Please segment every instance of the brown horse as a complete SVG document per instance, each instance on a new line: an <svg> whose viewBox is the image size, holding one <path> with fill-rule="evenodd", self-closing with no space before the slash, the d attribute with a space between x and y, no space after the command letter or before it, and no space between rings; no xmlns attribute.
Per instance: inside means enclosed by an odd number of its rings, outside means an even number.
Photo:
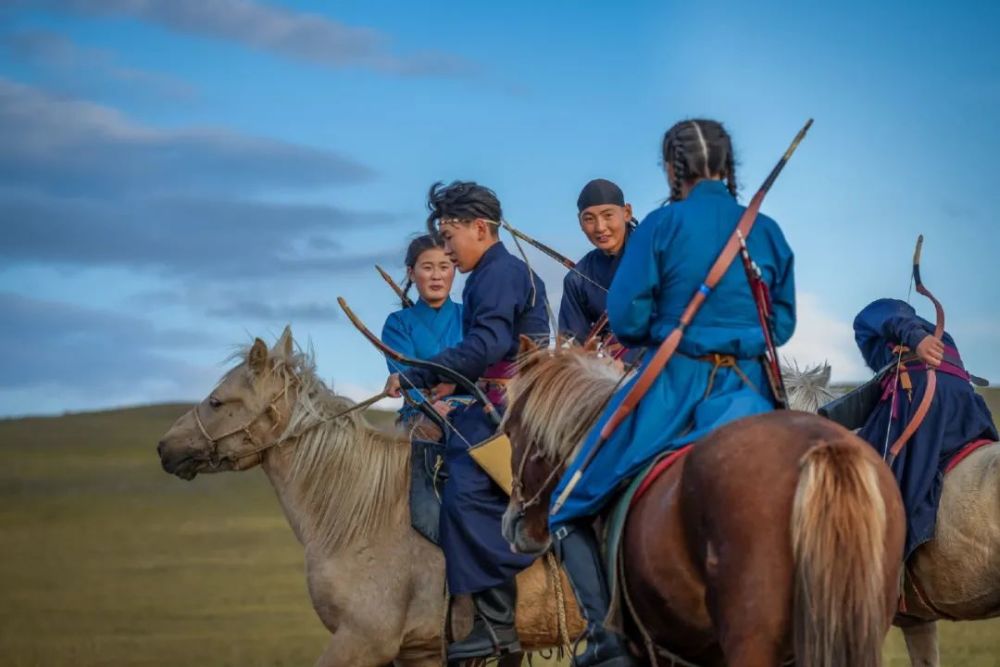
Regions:
<svg viewBox="0 0 1000 667"><path fill-rule="evenodd" d="M901 500L892 475L872 449L847 430L809 413L781 411L740 420L723 427L696 444L687 456L654 481L630 511L623 533L624 592L640 624L626 618L627 634L656 663L656 655L667 655L684 664L774 667L792 658L799 667L867 667L881 664L881 646L896 607L904 522ZM508 388L509 405L503 428L511 439L516 491L504 521L504 533L517 550L536 554L550 547L547 512L557 466L571 456L618 381L605 362L580 349L540 350L525 356L519 375Z"/></svg>

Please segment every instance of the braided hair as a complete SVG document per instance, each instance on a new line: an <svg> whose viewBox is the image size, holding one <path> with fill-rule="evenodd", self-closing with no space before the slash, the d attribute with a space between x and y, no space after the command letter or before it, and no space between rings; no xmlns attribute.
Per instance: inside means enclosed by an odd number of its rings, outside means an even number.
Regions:
<svg viewBox="0 0 1000 667"><path fill-rule="evenodd" d="M428 231L432 234L436 233L435 223L443 219L470 221L478 218L494 223L490 225L493 236L499 236L497 226L502 217L501 205L496 195L492 190L474 182L454 181L448 185L438 182L431 186L428 196L428 205L429 213L427 221Z"/></svg>
<svg viewBox="0 0 1000 667"><path fill-rule="evenodd" d="M663 165L672 167L673 177L670 182L670 202L682 200L683 185L718 174L725 177L728 189L733 198L737 196L737 184L735 174L735 162L730 136L721 123L712 120L694 119L677 123L665 133L662 146Z"/></svg>
<svg viewBox="0 0 1000 667"><path fill-rule="evenodd" d="M419 257L426 251L433 248L444 248L440 238L437 234L427 234L415 237L408 245L405 257L405 265L408 270L406 282L403 288L403 298L400 303L404 308L407 307L406 302L410 290L414 283L411 276Z"/></svg>

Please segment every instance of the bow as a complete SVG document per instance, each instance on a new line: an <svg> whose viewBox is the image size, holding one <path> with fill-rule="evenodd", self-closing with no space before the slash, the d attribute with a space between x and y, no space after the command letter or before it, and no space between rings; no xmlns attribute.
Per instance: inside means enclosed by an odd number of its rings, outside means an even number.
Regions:
<svg viewBox="0 0 1000 667"><path fill-rule="evenodd" d="M888 462L890 467L903 448L919 427L929 411L936 389L936 370L931 366L927 364L926 377L926 384L923 396L916 411L888 451ZM933 335L936 339L941 340L944 334L945 316L943 307L939 300L930 292L923 283L920 272L920 263L923 241L923 235L919 235L917 240L913 258L912 273L912 278L917 292L927 297L934 304L936 317L935 329ZM897 361L897 381L901 362L901 349L900 357ZM893 397L894 402L898 384L894 382ZM890 413L889 421L891 425L892 418Z"/></svg>
<svg viewBox="0 0 1000 667"><path fill-rule="evenodd" d="M501 225L517 239L523 240L531 245L544 254L548 256L561 264L566 268L605 292L608 292L607 288L601 285L588 276L584 274L576 268L576 263L549 246L535 239L514 227L510 223L505 220L501 220Z"/></svg>
<svg viewBox="0 0 1000 667"><path fill-rule="evenodd" d="M715 260L702 284L694 293L679 319L678 324L660 344L651 360L637 377L624 397L601 428L598 439L592 445L552 506L549 515L556 515L565 503L598 453L617 428L633 411L675 352L688 326L704 302L724 275L740 250L740 237L746 238L754 225L763 200L814 121L809 119L795 137L789 147L767 177L742 214L736 228Z"/></svg>
<svg viewBox="0 0 1000 667"><path fill-rule="evenodd" d="M463 375L441 364L425 360L411 358L391 348L371 332L349 307L343 297L337 297L338 303L351 322L365 338L386 356L399 363L418 368L428 369L453 382L479 401L483 406L486 414L497 427L500 423L500 413L477 385Z"/></svg>
<svg viewBox="0 0 1000 667"><path fill-rule="evenodd" d="M377 264L375 264L375 268L383 279L392 289L400 300L403 308L409 308L413 306L413 302L406 294L403 290L384 269Z"/></svg>

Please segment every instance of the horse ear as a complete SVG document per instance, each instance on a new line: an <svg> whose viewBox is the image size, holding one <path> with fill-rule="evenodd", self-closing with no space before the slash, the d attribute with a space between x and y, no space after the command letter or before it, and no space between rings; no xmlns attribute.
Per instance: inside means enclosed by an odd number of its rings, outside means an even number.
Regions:
<svg viewBox="0 0 1000 667"><path fill-rule="evenodd" d="M249 367L252 372L258 375L262 374L266 367L268 356L268 352L266 344L259 338L256 337L248 355L247 362Z"/></svg>
<svg viewBox="0 0 1000 667"><path fill-rule="evenodd" d="M820 376L820 387L828 387L830 382L832 371L830 364L825 361L822 366L822 370Z"/></svg>
<svg viewBox="0 0 1000 667"><path fill-rule="evenodd" d="M519 338L519 349L518 356L523 357L531 354L535 352L539 349L538 345L529 337L523 334L521 334Z"/></svg>
<svg viewBox="0 0 1000 667"><path fill-rule="evenodd" d="M286 359L290 359L294 351L294 344L293 337L290 325L286 325L281 335L272 350L272 354L279 355Z"/></svg>

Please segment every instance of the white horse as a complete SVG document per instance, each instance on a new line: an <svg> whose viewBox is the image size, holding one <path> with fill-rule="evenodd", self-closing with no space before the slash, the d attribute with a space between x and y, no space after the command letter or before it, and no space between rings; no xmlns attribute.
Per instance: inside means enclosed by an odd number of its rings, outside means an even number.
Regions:
<svg viewBox="0 0 1000 667"><path fill-rule="evenodd" d="M178 419L161 440L157 449L164 471L189 480L201 473L249 470L259 466L271 482L286 517L304 550L307 587L314 609L332 636L315 667L435 667L441 663L445 592L443 553L411 527L409 507L410 442L402 433L385 433L369 425L350 399L335 394L317 376L312 356L298 351L288 328L270 351L261 339L237 356L238 361L206 399ZM517 623L523 647L528 652L566 643L584 629L564 574L557 585L542 561L518 575ZM555 628L550 621L558 616L552 599L560 599L566 614ZM468 629L462 606L456 605L454 626ZM507 655L499 665L519 664L519 655Z"/></svg>
<svg viewBox="0 0 1000 667"><path fill-rule="evenodd" d="M911 663L915 667L936 667L940 664L936 620L978 620L1000 616L1000 446L988 446L976 450L945 475L934 539L917 548L906 564L907 574L917 587L906 586L907 613L896 618L903 632ZM835 396L829 388L830 368L826 365L805 369L794 365L783 369L791 408L814 411Z"/></svg>

